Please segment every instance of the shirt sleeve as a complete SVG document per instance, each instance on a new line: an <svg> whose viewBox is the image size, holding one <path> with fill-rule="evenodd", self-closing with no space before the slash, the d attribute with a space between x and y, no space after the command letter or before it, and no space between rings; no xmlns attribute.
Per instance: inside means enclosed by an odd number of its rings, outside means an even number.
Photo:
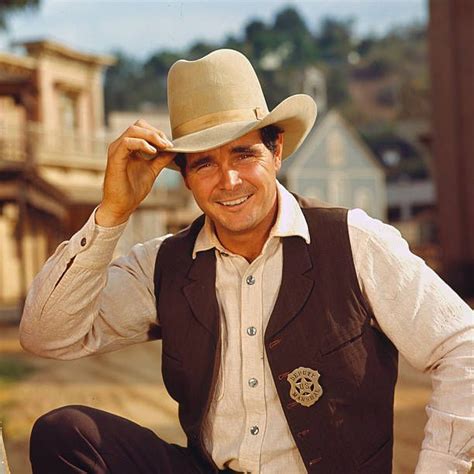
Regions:
<svg viewBox="0 0 474 474"><path fill-rule="evenodd" d="M62 242L34 279L28 293L20 326L20 342L26 350L44 357L63 359L75 359L96 353L112 351L124 346L153 339L151 329L157 325L153 277L155 260L159 247L166 236L134 246L127 255L112 260L114 249L127 224L109 228L98 226L95 222L95 211L84 226L68 241Z"/></svg>
<svg viewBox="0 0 474 474"><path fill-rule="evenodd" d="M417 474L438 472L453 473L469 473L474 455L473 371L474 347L474 312L423 260L412 253L397 229L369 216L361 209L350 210L348 217L349 235L360 286L372 309L378 325L412 366L431 375L433 389L431 399L426 409L428 421L425 427L425 435L416 470Z"/></svg>

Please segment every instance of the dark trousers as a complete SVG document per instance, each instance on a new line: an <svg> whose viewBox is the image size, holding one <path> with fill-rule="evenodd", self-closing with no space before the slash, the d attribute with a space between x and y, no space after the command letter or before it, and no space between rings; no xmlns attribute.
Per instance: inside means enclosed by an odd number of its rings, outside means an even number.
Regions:
<svg viewBox="0 0 474 474"><path fill-rule="evenodd" d="M193 455L190 449L167 443L150 430L124 418L91 407L71 405L51 411L37 420L32 429L30 444L30 457L33 474L57 474L76 473L99 474L108 473L133 474L137 473L150 474L160 473L165 474L177 473L181 474L202 473L208 472Z"/></svg>

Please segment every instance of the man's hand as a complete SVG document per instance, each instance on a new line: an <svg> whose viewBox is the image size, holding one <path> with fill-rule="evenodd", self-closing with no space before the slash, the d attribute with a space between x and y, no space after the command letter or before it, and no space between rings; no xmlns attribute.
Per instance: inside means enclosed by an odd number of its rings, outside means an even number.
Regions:
<svg viewBox="0 0 474 474"><path fill-rule="evenodd" d="M132 125L116 140L111 143L108 148L108 155L104 181L102 201L95 215L96 223L102 226L109 227L121 224L126 221L133 212L149 193L157 176L174 158L176 153L159 151L172 147L172 143L168 140L163 132L151 126L141 118ZM151 159L158 151L158 157L148 160L139 154L149 155Z"/></svg>

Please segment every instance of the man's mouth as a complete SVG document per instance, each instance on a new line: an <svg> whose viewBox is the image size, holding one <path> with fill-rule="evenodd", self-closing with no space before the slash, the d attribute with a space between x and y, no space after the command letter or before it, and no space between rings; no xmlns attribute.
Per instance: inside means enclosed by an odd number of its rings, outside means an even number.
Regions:
<svg viewBox="0 0 474 474"><path fill-rule="evenodd" d="M251 196L252 195L248 195L236 199L224 201L216 201L220 204L226 207L233 207L238 206L242 204L248 200Z"/></svg>

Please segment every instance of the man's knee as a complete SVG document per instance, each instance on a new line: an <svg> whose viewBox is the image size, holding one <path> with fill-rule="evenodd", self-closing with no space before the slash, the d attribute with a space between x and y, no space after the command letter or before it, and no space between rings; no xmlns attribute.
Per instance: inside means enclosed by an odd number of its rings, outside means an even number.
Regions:
<svg viewBox="0 0 474 474"><path fill-rule="evenodd" d="M38 445L44 445L52 442L57 443L63 441L70 443L72 439L85 432L90 436L97 430L88 413L90 409L87 407L79 405L71 405L58 408L47 413L38 418L33 426L31 434L31 446Z"/></svg>

